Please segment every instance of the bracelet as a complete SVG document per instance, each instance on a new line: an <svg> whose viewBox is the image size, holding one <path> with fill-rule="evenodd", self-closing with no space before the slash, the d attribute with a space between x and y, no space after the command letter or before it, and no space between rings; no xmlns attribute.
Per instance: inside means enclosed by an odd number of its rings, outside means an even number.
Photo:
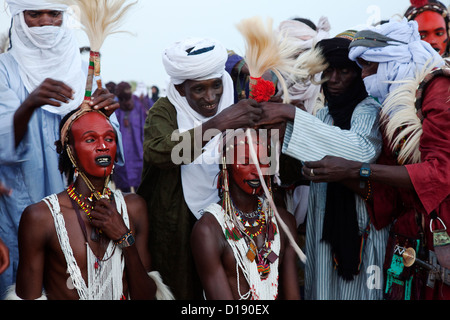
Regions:
<svg viewBox="0 0 450 320"><path fill-rule="evenodd" d="M364 200L364 201L368 201L372 194L372 190L370 182L370 180L367 180L368 191L366 196Z"/></svg>
<svg viewBox="0 0 450 320"><path fill-rule="evenodd" d="M123 236L117 240L114 240L114 242L116 245L120 245L121 244L131 235L132 235L132 231L130 230L126 233Z"/></svg>

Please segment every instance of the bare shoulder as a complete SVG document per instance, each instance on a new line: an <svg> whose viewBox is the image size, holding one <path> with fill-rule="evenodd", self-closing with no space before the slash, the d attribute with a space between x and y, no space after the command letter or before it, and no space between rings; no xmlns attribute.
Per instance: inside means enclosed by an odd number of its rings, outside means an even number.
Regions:
<svg viewBox="0 0 450 320"><path fill-rule="evenodd" d="M23 212L21 218L21 223L27 223L38 224L45 223L53 220L50 210L48 206L44 201L40 201L40 202L33 204L29 205Z"/></svg>
<svg viewBox="0 0 450 320"><path fill-rule="evenodd" d="M205 212L201 218L194 225L192 233L199 233L200 236L210 236L215 234L220 230L221 232L221 229L218 223L216 218L210 213L209 212Z"/></svg>
<svg viewBox="0 0 450 320"><path fill-rule="evenodd" d="M148 220L147 205L145 199L141 196L137 194L133 193L124 193L124 199L127 207L127 211L131 221L134 226L139 227L140 230L144 225L148 225Z"/></svg>
<svg viewBox="0 0 450 320"><path fill-rule="evenodd" d="M133 211L137 210L146 209L146 203L145 199L141 196L135 193L124 193L124 199L126 204L129 211L131 210Z"/></svg>
<svg viewBox="0 0 450 320"><path fill-rule="evenodd" d="M281 207L277 207L277 210L281 219L288 228L293 236L295 237L297 230L296 231L297 227L296 221L294 215L287 211L285 208ZM287 238L287 236L285 232L282 228L279 228L282 235L286 238Z"/></svg>
<svg viewBox="0 0 450 320"><path fill-rule="evenodd" d="M205 212L201 218L196 222L192 230L191 237L191 241L197 245L195 247L205 248L213 246L217 249L224 246L225 238L222 229L217 220L211 213Z"/></svg>
<svg viewBox="0 0 450 320"><path fill-rule="evenodd" d="M296 224L295 218L293 214L289 213L285 208L281 207L277 207L277 210L281 218L286 225L290 227L288 228L295 228Z"/></svg>
<svg viewBox="0 0 450 320"><path fill-rule="evenodd" d="M41 201L30 205L23 211L20 222L19 229L20 234L26 234L35 236L48 237L54 230L54 223L52 215L49 207L43 200Z"/></svg>

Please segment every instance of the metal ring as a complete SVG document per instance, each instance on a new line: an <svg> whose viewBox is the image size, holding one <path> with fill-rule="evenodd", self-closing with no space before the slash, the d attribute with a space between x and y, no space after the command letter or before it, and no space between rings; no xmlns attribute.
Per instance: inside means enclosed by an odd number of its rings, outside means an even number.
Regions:
<svg viewBox="0 0 450 320"><path fill-rule="evenodd" d="M442 220L438 217L436 219L440 221L444 228L443 230L447 230L446 226ZM434 232L434 231L432 227L432 223L434 219L431 219L430 222L430 230L433 234ZM440 231L442 230L437 230Z"/></svg>
<svg viewBox="0 0 450 320"><path fill-rule="evenodd" d="M310 176L315 176L313 169L311 169Z"/></svg>

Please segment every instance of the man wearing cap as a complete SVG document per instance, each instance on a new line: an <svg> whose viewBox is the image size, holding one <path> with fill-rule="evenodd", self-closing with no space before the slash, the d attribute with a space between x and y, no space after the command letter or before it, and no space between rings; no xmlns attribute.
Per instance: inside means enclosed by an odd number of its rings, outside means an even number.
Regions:
<svg viewBox="0 0 450 320"><path fill-rule="evenodd" d="M210 39L189 38L171 45L163 53L163 62L170 81L167 90L167 97L160 98L149 111L144 130L144 165L141 185L136 192L146 198L150 220L150 235L149 244L154 268L160 270L163 280L172 290L176 299L202 299L202 291L196 273L189 243L192 226L201 217L203 208L210 204L218 201L216 176L219 171L218 144L220 133L225 130L253 126L259 119L261 112L254 100L242 100L234 104L232 77L224 70L228 54L226 48L216 40Z"/></svg>
<svg viewBox="0 0 450 320"><path fill-rule="evenodd" d="M9 248L11 265L0 277L0 297L8 286L15 282L18 259L17 232L21 214L28 205L39 201L47 195L61 191L65 187L63 175L58 171L58 159L54 144L58 137L59 124L63 116L80 105L83 99L88 67L82 62L77 43L73 33L66 25L65 12L67 6L39 0L7 0L12 19L10 34L10 50L0 56L0 116L2 123L0 130L0 179L13 190L13 196L0 197L0 236ZM110 114L119 106L113 102L113 97L101 89L95 93L94 105Z"/></svg>

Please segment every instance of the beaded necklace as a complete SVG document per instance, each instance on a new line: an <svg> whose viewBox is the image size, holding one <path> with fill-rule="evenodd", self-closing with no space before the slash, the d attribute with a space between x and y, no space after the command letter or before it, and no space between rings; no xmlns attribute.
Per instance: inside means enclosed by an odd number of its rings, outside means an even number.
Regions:
<svg viewBox="0 0 450 320"><path fill-rule="evenodd" d="M278 259L278 255L272 250L272 243L276 234L278 233L276 225L272 221L273 215L273 211L271 207L262 205L262 201L258 197L258 216L261 218L259 223L260 227L258 231L251 234L245 225L246 215L236 208L230 196L228 181L228 173L224 164L222 171L223 178L222 187L223 191L222 206L226 217L224 229L226 238L238 241L246 236L246 241L248 245L247 257L250 262L256 261L258 271L261 279L266 279L269 275L271 271L270 265ZM261 234L265 230L265 238L264 243L259 250L254 239ZM247 216L254 216L253 212Z"/></svg>
<svg viewBox="0 0 450 320"><path fill-rule="evenodd" d="M262 213L262 202L260 198L258 198L258 202L257 209L251 212L245 213L247 212L243 212L237 208L232 200L231 201L231 207L235 214L240 220L246 228L251 227L256 227L260 225L262 223L263 225L265 221L265 217Z"/></svg>
<svg viewBox="0 0 450 320"><path fill-rule="evenodd" d="M81 194L78 194L75 190L74 184L71 184L66 190L69 197L70 198L75 201L78 205L85 213L91 222L92 220L91 211L95 207L91 204L95 195L92 192L89 197L85 197ZM103 195L98 191L94 191L98 194L97 195L101 197L105 197L109 199L111 195L111 191L109 188L105 188L104 194Z"/></svg>

